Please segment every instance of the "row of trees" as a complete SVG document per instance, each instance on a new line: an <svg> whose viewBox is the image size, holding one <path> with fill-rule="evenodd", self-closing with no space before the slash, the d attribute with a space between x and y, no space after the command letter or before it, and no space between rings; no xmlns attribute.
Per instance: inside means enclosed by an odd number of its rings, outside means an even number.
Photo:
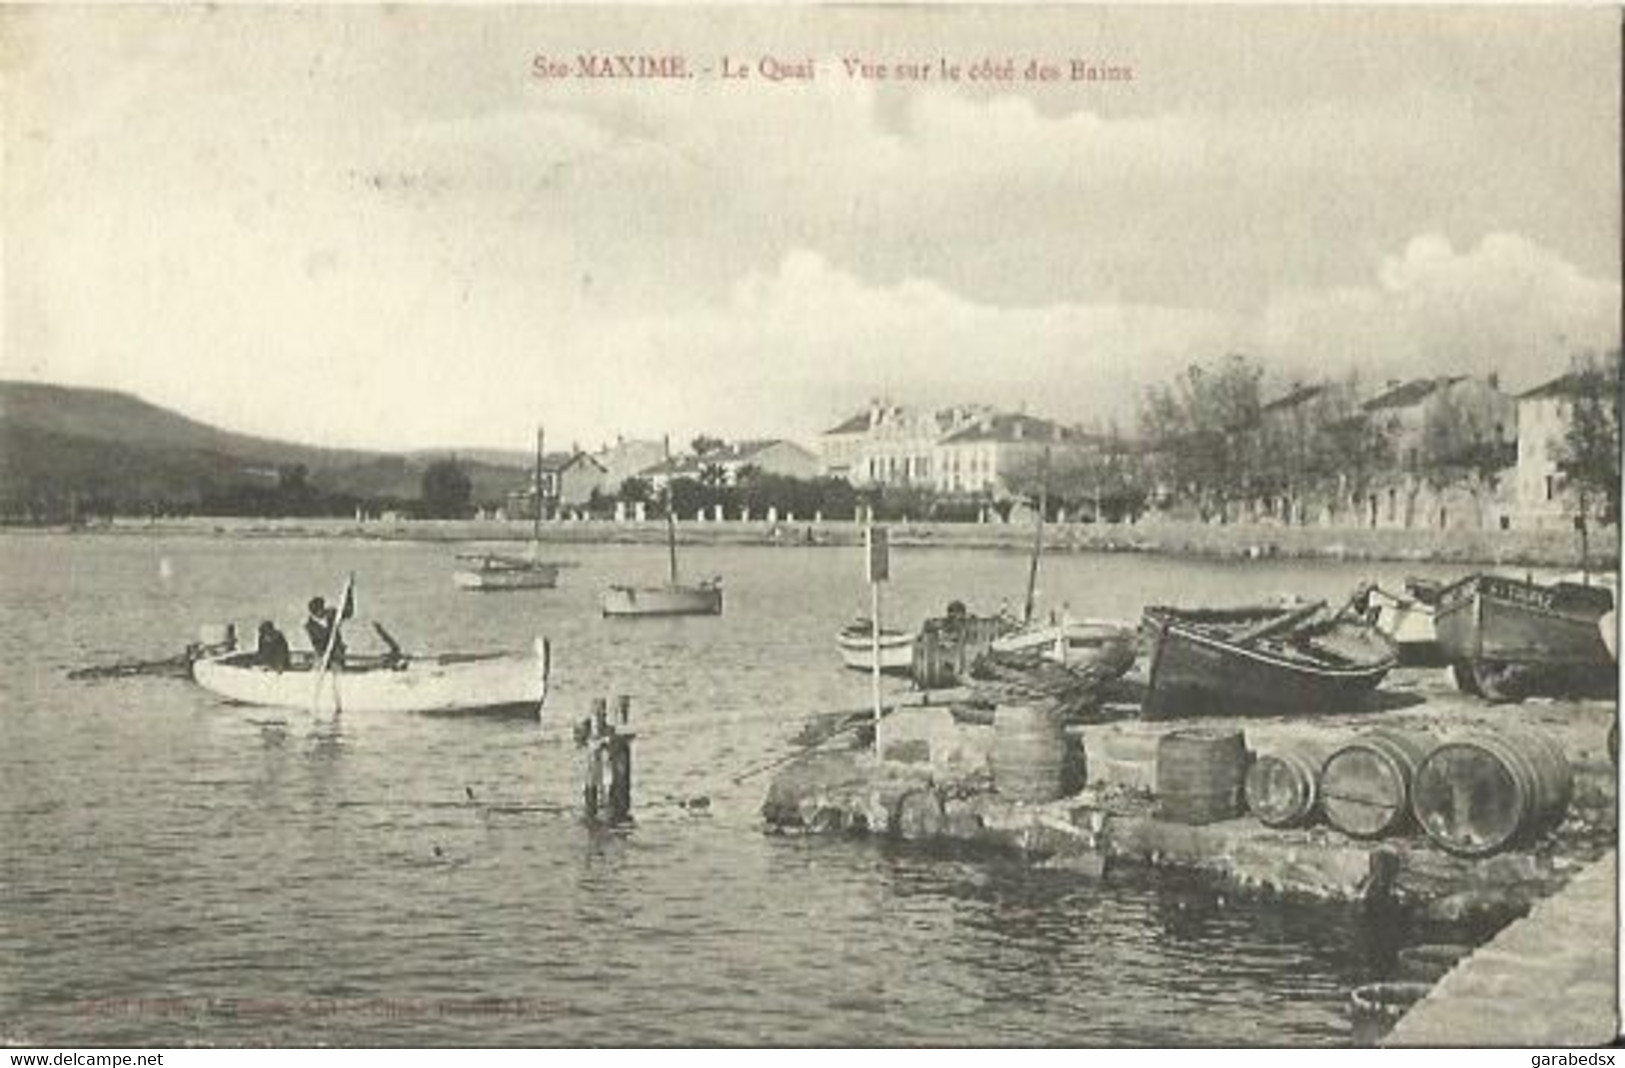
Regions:
<svg viewBox="0 0 1625 1068"><path fill-rule="evenodd" d="M1366 395L1358 376L1293 390L1273 404L1265 403L1266 377L1261 366L1244 355L1229 355L1207 364L1193 365L1172 382L1148 389L1140 413L1144 452L1134 477L1160 488L1165 506L1192 508L1202 519L1229 518L1237 506L1266 502L1280 517L1306 522L1312 507L1323 506L1333 514L1374 505L1377 487L1402 483L1406 494L1404 523L1411 526L1420 489L1460 488L1473 497L1479 512L1504 471L1518 462L1515 436L1510 427L1497 425L1485 406L1466 403L1453 389L1437 389L1426 398L1419 433L1401 434L1362 404ZM1607 358L1583 357L1576 361L1567 434L1556 446L1568 486L1613 522L1618 521L1621 359L1617 351Z"/></svg>

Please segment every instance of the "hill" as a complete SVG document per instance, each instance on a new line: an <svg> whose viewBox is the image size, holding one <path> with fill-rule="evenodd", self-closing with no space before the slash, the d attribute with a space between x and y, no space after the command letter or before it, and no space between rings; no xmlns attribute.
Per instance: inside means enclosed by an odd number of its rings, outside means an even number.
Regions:
<svg viewBox="0 0 1625 1068"><path fill-rule="evenodd" d="M424 468L449 452L400 454L327 448L244 435L211 426L126 393L37 383L0 382L0 515L48 515L81 505L95 511L123 512L221 510L236 501L258 514L287 506L313 513L344 512L364 503L397 504L418 498ZM459 458L474 484L475 501L499 502L508 490L525 483L526 466ZM278 493L292 485L295 494Z"/></svg>

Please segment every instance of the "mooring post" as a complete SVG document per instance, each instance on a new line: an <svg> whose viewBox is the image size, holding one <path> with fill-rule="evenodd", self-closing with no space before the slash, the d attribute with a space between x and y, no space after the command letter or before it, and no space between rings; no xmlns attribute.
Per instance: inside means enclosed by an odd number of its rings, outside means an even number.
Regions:
<svg viewBox="0 0 1625 1068"><path fill-rule="evenodd" d="M611 727L607 745L609 783L608 788L608 820L613 823L627 823L631 817L632 793L632 741L635 735L628 729L631 697L623 694L617 696L615 703L617 723Z"/></svg>
<svg viewBox="0 0 1625 1068"><path fill-rule="evenodd" d="M604 737L608 732L606 702L601 697L592 700L590 714L584 722L584 745L585 749L583 798L584 813L588 819L596 819L603 804L607 801L603 789L604 761Z"/></svg>

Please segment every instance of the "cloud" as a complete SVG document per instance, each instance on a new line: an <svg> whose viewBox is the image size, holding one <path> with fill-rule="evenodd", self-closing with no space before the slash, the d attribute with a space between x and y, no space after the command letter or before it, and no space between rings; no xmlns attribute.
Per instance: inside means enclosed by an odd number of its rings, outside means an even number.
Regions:
<svg viewBox="0 0 1625 1068"><path fill-rule="evenodd" d="M1398 253L1385 256L1368 284L1320 291L1287 290L1274 297L1262 316L1258 337L1262 353L1303 372L1323 363L1360 368L1371 377L1453 372L1483 374L1498 372L1513 387L1530 386L1564 369L1572 352L1609 349L1619 344L1620 282L1589 276L1551 250L1517 234L1490 233L1469 249L1458 251L1438 233L1416 236Z"/></svg>

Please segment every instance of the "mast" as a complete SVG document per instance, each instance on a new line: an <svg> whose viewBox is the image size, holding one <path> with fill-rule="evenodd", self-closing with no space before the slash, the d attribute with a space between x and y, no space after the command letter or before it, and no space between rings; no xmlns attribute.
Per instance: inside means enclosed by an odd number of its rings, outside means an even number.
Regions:
<svg viewBox="0 0 1625 1068"><path fill-rule="evenodd" d="M539 546L540 540L542 516L544 505L542 472L544 449L544 429L539 425L536 434L536 449L533 475L535 498L535 508L533 518L533 536L532 547L534 551Z"/></svg>
<svg viewBox="0 0 1625 1068"><path fill-rule="evenodd" d="M1050 459L1050 447L1046 445L1043 451L1040 463L1040 491L1034 541L1030 562L1023 616L1024 624L1031 624L1034 607L1036 581L1043 536L1047 499Z"/></svg>
<svg viewBox="0 0 1625 1068"><path fill-rule="evenodd" d="M675 587L678 583L678 572L674 510L673 479L668 435L663 436L663 453L666 471L666 513L669 561L669 584Z"/></svg>

